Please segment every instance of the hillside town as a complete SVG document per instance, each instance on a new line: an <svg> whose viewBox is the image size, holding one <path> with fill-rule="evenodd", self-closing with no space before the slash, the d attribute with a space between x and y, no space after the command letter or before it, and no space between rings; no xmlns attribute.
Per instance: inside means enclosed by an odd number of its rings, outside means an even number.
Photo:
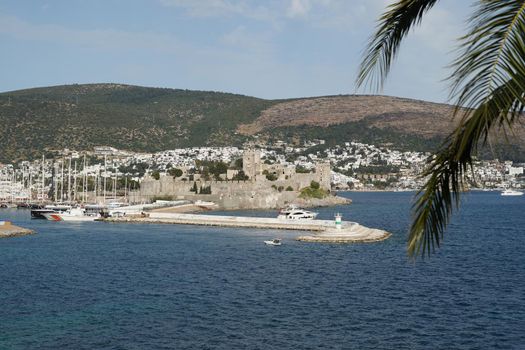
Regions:
<svg viewBox="0 0 525 350"><path fill-rule="evenodd" d="M11 164L0 164L0 201L6 202L35 201L85 201L90 195L98 199L119 198L129 201L145 200L145 196L159 198L170 195L180 196L181 192L173 189L178 186L196 194L202 192L199 187L216 186L220 183L224 187L227 182L257 180L257 190L300 191L312 181L320 183L327 191L347 190L362 191L413 191L421 187L425 180L420 176L431 154L418 152L401 151L385 146L378 146L350 141L336 146L327 146L325 140L312 140L300 146L291 145L281 141L270 144L248 144L243 149L236 147L207 147L183 148L153 153L137 153L119 150L108 146L99 146L89 151L60 150L39 159ZM472 174L468 173L468 185L470 189L494 190L508 188L525 188L524 164L515 164L511 161L489 160L475 161ZM175 181L170 191L160 188L153 190L152 184L163 179Z"/></svg>

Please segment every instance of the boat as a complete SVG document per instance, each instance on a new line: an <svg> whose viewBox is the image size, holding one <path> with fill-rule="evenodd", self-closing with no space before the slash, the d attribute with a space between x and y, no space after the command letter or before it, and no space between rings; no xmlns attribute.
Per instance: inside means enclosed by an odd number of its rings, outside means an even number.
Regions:
<svg viewBox="0 0 525 350"><path fill-rule="evenodd" d="M54 213L61 213L66 211L72 208L71 206L67 205L47 205L43 207L45 208L35 209L31 209L31 218L36 219L46 219L45 214Z"/></svg>
<svg viewBox="0 0 525 350"><path fill-rule="evenodd" d="M314 220L318 213L305 210L301 208L297 207L293 205L291 205L281 210L280 210L279 214L277 217L278 219L295 220Z"/></svg>
<svg viewBox="0 0 525 350"><path fill-rule="evenodd" d="M501 196L519 196L523 195L523 192L511 189L505 189L505 190L501 192Z"/></svg>
<svg viewBox="0 0 525 350"><path fill-rule="evenodd" d="M267 245L280 246L282 244L281 239L274 239L265 241L263 242Z"/></svg>
<svg viewBox="0 0 525 350"><path fill-rule="evenodd" d="M94 221L101 216L99 214L93 215L87 215L85 208L72 208L60 213L56 212L46 213L43 214L46 219L52 221Z"/></svg>

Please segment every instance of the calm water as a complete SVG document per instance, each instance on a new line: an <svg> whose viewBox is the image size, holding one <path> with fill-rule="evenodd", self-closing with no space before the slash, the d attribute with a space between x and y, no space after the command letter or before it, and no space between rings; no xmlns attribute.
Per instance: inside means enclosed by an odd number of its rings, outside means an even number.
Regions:
<svg viewBox="0 0 525 350"><path fill-rule="evenodd" d="M388 230L394 235L384 243L341 245L308 244L294 241L295 232L180 226L90 223L74 224L30 220L28 211L3 209L0 216L39 231L39 235L0 240L0 349L421 349L525 349L525 197L502 197L497 193L472 193L465 199L461 215L457 216L447 232L444 248L427 261L409 262L405 254L405 242L411 197L410 193L348 193L355 202L349 206L319 210L322 218L331 218L335 211L342 212L345 219ZM279 247L265 247L262 240L282 236L285 245Z"/></svg>

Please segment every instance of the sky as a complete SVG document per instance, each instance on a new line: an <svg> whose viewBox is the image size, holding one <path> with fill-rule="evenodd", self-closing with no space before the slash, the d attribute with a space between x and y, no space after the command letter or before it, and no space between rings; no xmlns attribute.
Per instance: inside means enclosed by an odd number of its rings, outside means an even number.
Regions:
<svg viewBox="0 0 525 350"><path fill-rule="evenodd" d="M364 89L356 90L355 81L361 57L380 15L393 0L46 0L0 0L0 88L2 92L35 87L80 83L118 83L157 87L221 91L272 99L378 92ZM447 102L447 65L452 61L458 37L465 31L471 0L442 0L428 14L418 28L410 33L403 45L382 94L441 102Z"/></svg>

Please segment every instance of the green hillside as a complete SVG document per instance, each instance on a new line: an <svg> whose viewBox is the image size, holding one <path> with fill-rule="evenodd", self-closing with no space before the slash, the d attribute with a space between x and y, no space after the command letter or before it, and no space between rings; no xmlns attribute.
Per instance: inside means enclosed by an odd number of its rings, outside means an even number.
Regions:
<svg viewBox="0 0 525 350"><path fill-rule="evenodd" d="M0 142L1 148L0 161L10 161L38 156L45 150L68 148L80 150L89 149L96 145L109 145L122 149L140 151L158 151L177 147L207 145L226 145L238 142L244 138L235 134L235 130L238 124L253 121L262 111L274 102L245 96L225 93L142 87L116 84L89 84L87 85L71 85L23 90L0 94Z"/></svg>

